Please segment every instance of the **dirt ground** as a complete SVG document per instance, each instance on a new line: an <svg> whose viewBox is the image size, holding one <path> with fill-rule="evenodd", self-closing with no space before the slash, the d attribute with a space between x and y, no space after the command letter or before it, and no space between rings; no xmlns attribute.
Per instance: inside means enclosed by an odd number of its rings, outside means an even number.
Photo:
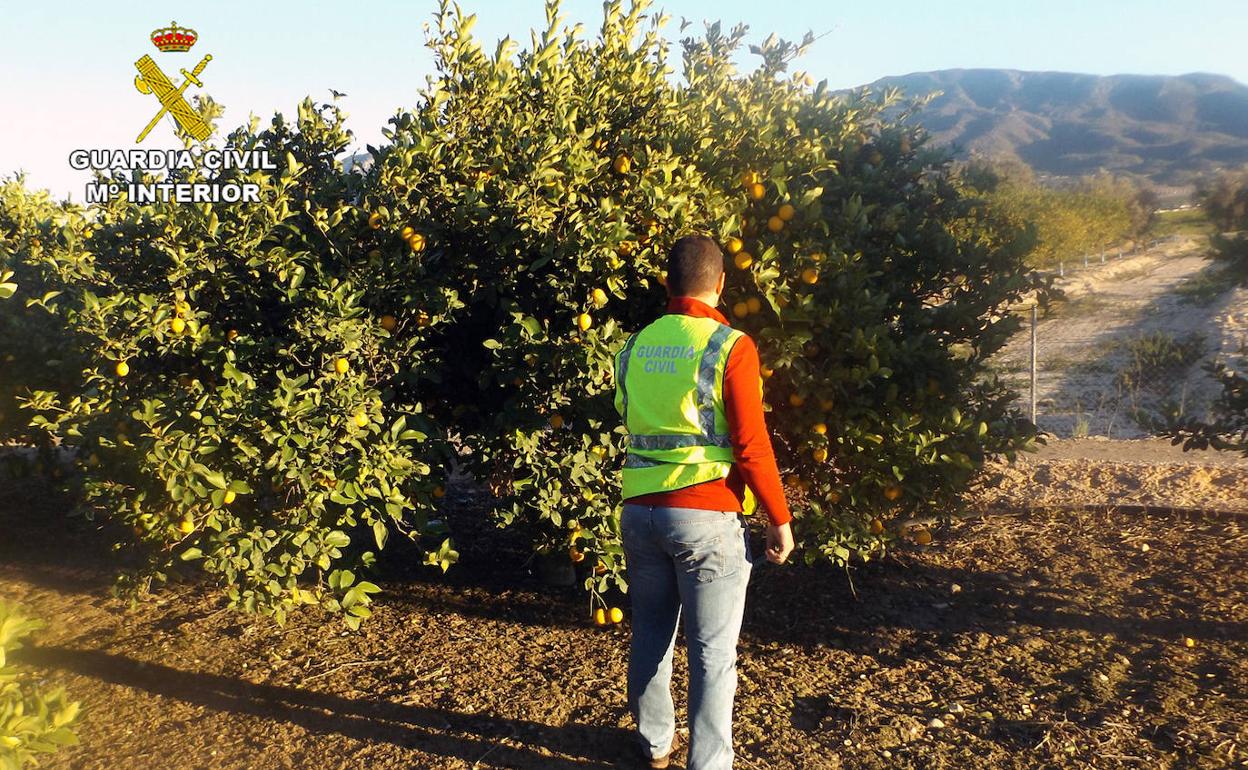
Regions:
<svg viewBox="0 0 1248 770"><path fill-rule="evenodd" d="M1074 506L1175 508L1248 513L1248 457L1241 454L1212 451L1185 452L1162 439L1123 440L1093 439L1049 439L1038 453L1022 455L1015 464L1000 463L993 468L994 474L978 496L978 507L983 510L1045 508L1062 509Z"/></svg>
<svg viewBox="0 0 1248 770"><path fill-rule="evenodd" d="M1213 768L1248 765L1248 519L1033 511L966 520L939 532L932 547L902 546L892 557L849 570L761 566L754 576L742 640L736 730L739 768ZM19 657L31 677L64 686L84 704L80 746L51 758L44 767L111 770L122 768L523 768L535 770L634 766L623 692L628 624L601 631L588 625L584 596L543 587L526 572L521 554L466 548L465 560L443 579L419 569L389 567L375 617L357 634L315 611L300 614L285 628L235 615L203 588L182 584L132 608L108 594L114 566L99 531L82 519L67 519L55 499L11 489L0 500L0 597L18 600L51 623ZM686 669L678 654L677 688L685 687ZM480 515L463 499L458 517Z"/></svg>

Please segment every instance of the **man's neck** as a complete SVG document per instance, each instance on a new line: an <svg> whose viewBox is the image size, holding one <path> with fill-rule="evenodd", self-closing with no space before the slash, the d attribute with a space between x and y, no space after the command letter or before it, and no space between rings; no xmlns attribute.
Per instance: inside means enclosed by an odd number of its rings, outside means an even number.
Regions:
<svg viewBox="0 0 1248 770"><path fill-rule="evenodd" d="M697 300L713 308L717 307L719 300L719 294L710 293L709 294L687 295L682 295L679 297L673 297L673 299L677 299L684 298Z"/></svg>

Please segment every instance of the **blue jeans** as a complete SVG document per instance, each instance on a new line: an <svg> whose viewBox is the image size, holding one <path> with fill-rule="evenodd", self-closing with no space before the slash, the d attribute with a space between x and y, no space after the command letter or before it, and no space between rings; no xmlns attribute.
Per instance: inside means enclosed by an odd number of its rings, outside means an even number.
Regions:
<svg viewBox="0 0 1248 770"><path fill-rule="evenodd" d="M733 766L732 712L736 686L737 645L743 614L746 588L752 568L744 520L740 513L624 504L621 524L632 610L632 637L627 684L629 708L635 719L643 751L653 758L669 751L675 731L674 710L670 686L677 623L683 613L689 663L688 713L691 730L687 770L727 770Z"/></svg>

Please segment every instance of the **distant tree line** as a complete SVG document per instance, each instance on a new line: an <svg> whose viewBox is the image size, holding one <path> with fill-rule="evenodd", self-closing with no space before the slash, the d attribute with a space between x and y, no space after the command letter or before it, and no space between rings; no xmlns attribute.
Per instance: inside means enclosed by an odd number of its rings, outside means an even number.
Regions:
<svg viewBox="0 0 1248 770"><path fill-rule="evenodd" d="M1020 228L1030 232L1034 243L1029 261L1035 267L1050 267L1111 248L1140 237L1150 227L1156 206L1156 199L1152 192L1129 181L1105 174L1083 178L1074 183L1059 187L1040 183L1028 167L1018 164L974 160L963 170L967 180L985 196L991 206Z"/></svg>

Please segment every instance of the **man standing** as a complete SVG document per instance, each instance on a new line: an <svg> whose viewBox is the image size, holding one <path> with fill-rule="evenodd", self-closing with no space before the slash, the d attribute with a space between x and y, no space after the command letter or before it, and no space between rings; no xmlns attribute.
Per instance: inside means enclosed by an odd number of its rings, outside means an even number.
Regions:
<svg viewBox="0 0 1248 770"><path fill-rule="evenodd" d="M766 555L771 562L784 563L793 548L789 514L763 414L759 356L749 336L731 328L716 307L725 284L722 252L711 238L690 235L675 242L668 259L668 313L629 338L616 360L616 405L630 434L622 481L624 504L621 523L631 601L633 634L628 671L628 699L643 750L652 768L668 768L676 730L670 684L677 623L683 613L689 660L688 708L690 731L688 770L726 770L733 765L731 726L736 683L736 650L751 566L742 506L751 490L769 516Z"/></svg>

